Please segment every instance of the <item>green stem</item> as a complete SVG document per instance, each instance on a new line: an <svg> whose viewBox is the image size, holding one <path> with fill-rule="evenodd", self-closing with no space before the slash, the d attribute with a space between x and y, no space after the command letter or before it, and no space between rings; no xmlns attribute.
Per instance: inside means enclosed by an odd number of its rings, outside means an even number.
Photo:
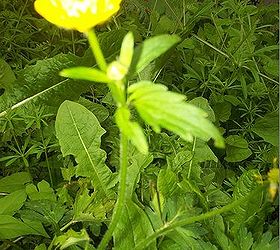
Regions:
<svg viewBox="0 0 280 250"><path fill-rule="evenodd" d="M107 71L107 65L105 60L101 49L95 32L92 28L92 30L88 31L87 35L88 37L89 43L96 60L97 63L100 69L105 72Z"/></svg>
<svg viewBox="0 0 280 250"><path fill-rule="evenodd" d="M190 162L189 167L187 178L190 179L191 172L192 168L193 160L195 152L196 142L196 138L195 136L193 140L192 153L192 157Z"/></svg>
<svg viewBox="0 0 280 250"><path fill-rule="evenodd" d="M46 160L47 167L50 180L51 186L52 187L53 187L53 183L52 172L50 167L48 158L47 149L46 147L43 133L42 128L40 128L40 131L42 142L44 149L44 153Z"/></svg>
<svg viewBox="0 0 280 250"><path fill-rule="evenodd" d="M126 187L127 165L127 158L128 144L128 140L126 136L122 133L120 135L120 170L119 174L120 178L119 183L119 190L118 199L115 207L110 225L101 242L97 249L100 250L104 250L106 247L111 238L114 231L122 215L124 205L126 196Z"/></svg>
<svg viewBox="0 0 280 250"><path fill-rule="evenodd" d="M230 211L236 207L237 207L243 203L262 189L264 187L260 186L262 187L257 188L252 192L248 195L233 202L219 209L215 209L209 212L199 215L176 221L173 220L167 223L144 240L143 240L133 249L136 250L147 249L150 244L158 237L166 234L169 232L173 231L175 228L180 227L210 218L219 214Z"/></svg>

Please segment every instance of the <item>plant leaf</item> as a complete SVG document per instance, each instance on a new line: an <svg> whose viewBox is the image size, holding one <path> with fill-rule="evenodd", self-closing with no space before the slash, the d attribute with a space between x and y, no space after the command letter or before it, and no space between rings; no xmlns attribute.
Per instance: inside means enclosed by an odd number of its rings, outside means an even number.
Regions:
<svg viewBox="0 0 280 250"><path fill-rule="evenodd" d="M13 82L12 88L6 89L5 93L0 98L0 111L4 111L0 115L1 116L5 115L8 108L14 109L24 105L27 103L44 104L53 107L58 107L64 100L68 99L75 100L79 98L80 94L90 86L90 83L65 79L59 76L59 72L64 68L76 66L81 62L81 58L78 57L71 54L59 54L51 58L37 61L36 65L28 66L17 73L17 80Z"/></svg>
<svg viewBox="0 0 280 250"><path fill-rule="evenodd" d="M54 190L51 188L49 183L44 180L43 180L37 184L37 188L34 184L30 184L26 186L26 192L30 199L34 201L37 200L46 200L56 201L56 195L54 194Z"/></svg>
<svg viewBox="0 0 280 250"><path fill-rule="evenodd" d="M226 152L227 156L225 158L226 161L231 162L238 162L247 159L252 153L250 149L248 148L248 144L246 140L240 136L236 135L232 135L226 138Z"/></svg>
<svg viewBox="0 0 280 250"><path fill-rule="evenodd" d="M72 155L74 156L78 164L76 172L76 176L82 176L91 178L94 187L97 193L100 193L103 197L108 195L108 185L112 177L112 173L109 168L105 165L106 153L100 149L101 137L105 132L105 131L100 125L96 117L91 112L81 105L70 101L65 101L60 107L57 116L55 125L57 138L59 139L59 142L63 156Z"/></svg>
<svg viewBox="0 0 280 250"><path fill-rule="evenodd" d="M139 73L154 60L161 55L167 51L176 44L180 42L180 38L176 35L168 35L164 34L166 35L161 35L147 39L141 45L135 49L134 54L132 61L132 68L135 69L135 73Z"/></svg>
<svg viewBox="0 0 280 250"><path fill-rule="evenodd" d="M99 83L107 83L111 81L104 72L101 71L93 68L85 67L76 67L72 68L64 69L58 74L61 76L70 78L74 79L91 81Z"/></svg>
<svg viewBox="0 0 280 250"><path fill-rule="evenodd" d="M25 223L20 220L13 217L9 215L0 215L0 240L16 238L17 237L25 235L41 235L47 237L49 237L48 236L41 224L39 224L36 222ZM40 225L39 227L37 226Z"/></svg>
<svg viewBox="0 0 280 250"><path fill-rule="evenodd" d="M127 194L127 198L130 199L132 198L134 191L140 179L140 174L145 168L149 166L149 164L153 161L153 157L152 154L143 155L137 151L136 152L136 153L131 156L130 161L132 162L130 166L128 167L127 182L127 191L126 189Z"/></svg>
<svg viewBox="0 0 280 250"><path fill-rule="evenodd" d="M82 229L81 232L75 232L74 230L70 229L64 234L59 236L54 239L54 245L59 245L59 249L63 250L71 246L84 241L89 241L90 238L89 237L85 229Z"/></svg>
<svg viewBox="0 0 280 250"><path fill-rule="evenodd" d="M24 189L20 190L18 190L8 195L1 199L0 200L0 215L12 215L22 207L26 199L26 194Z"/></svg>
<svg viewBox="0 0 280 250"><path fill-rule="evenodd" d="M148 236L153 233L153 229L151 224L145 212L132 201L131 200L127 200L125 205L124 210L115 231L113 235L114 237L114 247L116 250L129 249L134 249L137 244L144 238ZM146 247L147 250L156 249L155 242Z"/></svg>
<svg viewBox="0 0 280 250"><path fill-rule="evenodd" d="M260 209L263 199L263 192L259 192L253 196L241 205L237 207L233 210L235 214L232 219L234 223L233 231L237 233L241 226L245 224L245 226L255 226L257 220L259 220L257 213ZM260 173L255 169L244 172L238 180L234 188L233 193L233 200L237 200L246 196L255 189L259 185L258 181L261 177Z"/></svg>
<svg viewBox="0 0 280 250"><path fill-rule="evenodd" d="M11 68L8 63L7 63L2 59L0 59L0 84L1 88L3 86L7 88L16 80L16 78Z"/></svg>
<svg viewBox="0 0 280 250"><path fill-rule="evenodd" d="M191 104L184 102L185 96L180 94L168 91L166 86L159 84L154 84L147 81L143 81L132 85L127 89L130 95L128 100L133 104L144 121L151 126L156 132L160 132L161 127L167 129L177 134L187 141L191 141L193 136L197 136L203 140L207 141L212 137L215 141L217 147L223 147L224 145L223 139L219 132L212 123L205 118L206 114L204 111Z"/></svg>
<svg viewBox="0 0 280 250"><path fill-rule="evenodd" d="M25 172L18 172L0 179L0 192L6 192L11 193L18 190L25 189L25 184L31 182L32 180L32 179L29 173Z"/></svg>
<svg viewBox="0 0 280 250"><path fill-rule="evenodd" d="M142 128L141 127L137 122L132 122L130 119L130 112L127 108L123 107L119 107L121 108L118 108L115 115L116 121L117 124L121 132L127 136L127 137L138 150L140 152L143 154L147 154L148 152L148 144Z"/></svg>
<svg viewBox="0 0 280 250"><path fill-rule="evenodd" d="M208 117L209 120L213 122L215 122L216 118L215 119L215 114L213 110L210 106L207 99L206 99L202 97L197 97L193 99L188 103L190 103L202 109L207 113Z"/></svg>
<svg viewBox="0 0 280 250"><path fill-rule="evenodd" d="M133 34L134 33L130 32L124 37L122 44L120 53L119 62L126 67L129 68L133 57L134 47L134 39Z"/></svg>
<svg viewBox="0 0 280 250"><path fill-rule="evenodd" d="M278 146L279 144L279 117L278 112L274 112L267 114L262 118L257 119L256 123L255 124L252 129L255 133L261 137L267 142L271 143L274 146Z"/></svg>
<svg viewBox="0 0 280 250"><path fill-rule="evenodd" d="M96 103L82 97L80 97L78 103L84 106L85 107L89 110L96 116L100 123L104 122L109 116L109 112L107 108L102 105L98 103Z"/></svg>

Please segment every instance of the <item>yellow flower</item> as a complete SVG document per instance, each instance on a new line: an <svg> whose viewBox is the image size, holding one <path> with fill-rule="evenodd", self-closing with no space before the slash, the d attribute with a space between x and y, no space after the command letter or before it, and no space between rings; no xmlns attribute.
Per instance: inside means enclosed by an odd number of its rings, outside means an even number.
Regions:
<svg viewBox="0 0 280 250"><path fill-rule="evenodd" d="M268 188L269 194L271 201L275 198L278 188L279 180L279 168L272 168L268 173L268 180L270 185L269 186L269 190Z"/></svg>
<svg viewBox="0 0 280 250"><path fill-rule="evenodd" d="M36 0L34 4L36 11L47 20L52 23L58 26L68 29L73 29L77 30L81 32L86 32L93 27L105 21L118 11L120 7L121 0Z"/></svg>

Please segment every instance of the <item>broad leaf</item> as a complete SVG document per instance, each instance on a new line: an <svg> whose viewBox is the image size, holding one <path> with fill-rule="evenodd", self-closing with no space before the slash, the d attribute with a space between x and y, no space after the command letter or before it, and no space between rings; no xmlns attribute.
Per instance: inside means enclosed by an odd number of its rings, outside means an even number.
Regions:
<svg viewBox="0 0 280 250"><path fill-rule="evenodd" d="M16 78L13 72L8 63L7 64L4 60L0 59L0 87L10 88L8 87L12 85L11 84L16 80Z"/></svg>
<svg viewBox="0 0 280 250"><path fill-rule="evenodd" d="M60 107L58 112L55 126L56 130L56 134L64 157L68 155L73 155L78 163L76 174L78 176L90 177L96 191L103 196L108 195L108 185L111 179L112 173L109 168L105 165L106 153L100 149L101 137L105 132L105 131L100 125L96 117L91 112L81 105L70 101L65 101Z"/></svg>
<svg viewBox="0 0 280 250"><path fill-rule="evenodd" d="M163 197L165 199L169 198L175 191L177 188L177 184L178 182L176 174L169 168L168 169L164 169L160 170L158 175L157 182L157 189L159 192Z"/></svg>
<svg viewBox="0 0 280 250"><path fill-rule="evenodd" d="M168 241L162 244L160 244L160 249L165 250L174 249L179 250L188 249L213 250L217 250L217 248L209 242L204 242L201 238L200 234L203 234L203 230L199 231L200 230L198 226L194 225L191 226L181 227L176 228L173 232L167 234L165 238L170 239L175 243L173 247L172 242L168 242Z"/></svg>
<svg viewBox="0 0 280 250"><path fill-rule="evenodd" d="M18 190L25 189L25 184L31 182L32 180L32 179L29 173L25 172L19 172L14 174L13 174L0 179L0 192L6 192L10 193L15 191Z"/></svg>
<svg viewBox="0 0 280 250"><path fill-rule="evenodd" d="M224 101L226 102L221 102L217 103L213 106L213 110L215 111L216 120L220 121L225 122L229 119L231 115L231 111L232 105L228 102Z"/></svg>
<svg viewBox="0 0 280 250"><path fill-rule="evenodd" d="M16 238L17 237L25 235L41 235L47 237L48 237L42 225L36 222L32 222L28 221L28 223L26 223L20 220L8 215L0 215L0 240Z"/></svg>
<svg viewBox="0 0 280 250"><path fill-rule="evenodd" d="M54 239L54 245L59 245L59 249L64 250L62 249L66 249L69 247L77 244L78 243L85 241L89 241L90 239L85 229L82 229L81 232L75 232L74 230L70 229L64 234L59 236Z"/></svg>
<svg viewBox="0 0 280 250"><path fill-rule="evenodd" d="M226 152L227 156L225 158L226 161L231 162L238 162L247 159L252 153L250 149L248 148L248 144L246 140L243 138L239 136L235 135L232 135L226 138Z"/></svg>
<svg viewBox="0 0 280 250"><path fill-rule="evenodd" d="M155 210L160 213L166 208L166 200L168 199L176 192L178 183L177 177L175 173L169 168L168 169L164 169L160 170L158 175L157 182L157 192L154 193L153 198L153 203L155 207Z"/></svg>
<svg viewBox="0 0 280 250"><path fill-rule="evenodd" d="M37 184L37 188L34 184L30 184L26 186L26 192L30 199L35 201L36 200L47 200L56 201L56 195L54 194L54 190L51 188L49 183L44 180Z"/></svg>
<svg viewBox="0 0 280 250"><path fill-rule="evenodd" d="M223 139L219 132L212 123L205 118L207 116L205 112L195 106L184 101L186 96L180 94L168 91L166 86L159 84L154 84L148 81L144 81L131 85L128 90L130 95L129 100L136 108L141 117L147 124L151 125L155 132L160 132L161 127L167 129L177 134L187 141L191 141L195 135L203 140L207 141L211 138L215 139L216 146L223 147L224 145Z"/></svg>
<svg viewBox="0 0 280 250"><path fill-rule="evenodd" d="M254 240L253 241L252 233L250 232L248 232L247 228L245 226L241 226L235 236L234 244L235 242L238 247L238 249L246 250L250 250Z"/></svg>
<svg viewBox="0 0 280 250"><path fill-rule="evenodd" d="M210 224L214 234L214 236L217 242L223 250L230 249L235 249L235 247L231 240L226 236L225 231L225 227L223 219L224 218L220 215L216 215L215 217L211 218L210 223L212 224Z"/></svg>
<svg viewBox="0 0 280 250"><path fill-rule="evenodd" d="M32 220L39 221L45 224L53 226L53 230L57 230L57 226L60 221L64 215L66 211L65 206L56 201L44 199L45 200L41 199L42 200L34 200L26 202L25 205L24 210L20 211L22 218Z"/></svg>
<svg viewBox="0 0 280 250"><path fill-rule="evenodd" d="M137 244L144 238L148 236L153 233L153 229L151 224L146 214L140 207L130 200L127 200L125 205L124 210L114 233L114 249L118 250L129 249L134 249ZM148 250L152 249L156 249L155 242L151 244L146 249Z"/></svg>
<svg viewBox="0 0 280 250"><path fill-rule="evenodd" d="M24 188L23 190L19 190L12 193L0 199L0 215L12 215L21 208L24 203L26 199L26 194Z"/></svg>
<svg viewBox="0 0 280 250"><path fill-rule="evenodd" d="M253 127L253 131L258 135L268 142L275 146L278 146L279 144L279 117L278 112L275 112L267 114L262 118L260 118L258 119Z"/></svg>
<svg viewBox="0 0 280 250"><path fill-rule="evenodd" d="M93 219L91 212L87 211L89 206L92 202L94 198L94 196L93 194L89 195L89 190L85 189L82 193L78 193L75 200L73 207L74 217L75 221L79 221L84 219L85 218L89 219Z"/></svg>
<svg viewBox="0 0 280 250"><path fill-rule="evenodd" d="M29 66L18 72L17 79L13 84L12 88L6 89L5 93L0 98L0 111L10 108L14 109L31 102L32 103L36 103L45 104L52 107L57 107L66 99L70 99L75 100L79 98L80 94L88 88L89 84L84 82L64 79L58 75L60 71L65 68L74 66L80 63L81 58L70 54L59 54L52 58L38 61L35 65ZM5 113L1 113L1 115L5 115Z"/></svg>
<svg viewBox="0 0 280 250"><path fill-rule="evenodd" d="M132 62L133 72L135 68L135 73L139 73L154 60L167 51L176 44L180 42L180 38L176 35L158 35L160 36L153 37L146 40L138 47L135 50Z"/></svg>

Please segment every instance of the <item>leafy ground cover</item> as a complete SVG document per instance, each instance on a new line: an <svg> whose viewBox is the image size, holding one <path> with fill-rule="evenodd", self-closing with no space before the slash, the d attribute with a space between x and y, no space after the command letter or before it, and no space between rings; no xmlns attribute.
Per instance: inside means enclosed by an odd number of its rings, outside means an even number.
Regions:
<svg viewBox="0 0 280 250"><path fill-rule="evenodd" d="M115 60L120 53L123 39L130 30L133 34L137 51L142 51L141 63L136 65L136 74L130 78L129 99L136 109L128 112L143 128L149 147L149 153L145 154L145 144L134 134L128 147L127 188L123 211L109 244L108 249L278 249L278 217L279 203L277 191L278 175L278 50L278 15L279 5L275 4L254 6L251 2L234 0L210 1L184 0L153 0L145 1L131 0L122 3L121 11L107 23L96 29L107 63ZM118 125L125 131L130 131L126 121L127 110L119 111L107 86L100 83L62 77L58 74L64 69L77 66L91 67L96 64L86 37L77 32L60 29L41 18L34 10L33 1L5 0L0 3L0 27L3 32L0 38L0 131L1 135L0 160L0 249L93 249L97 248L109 225L117 198L120 166L119 159L120 142ZM197 120L198 124L190 125L191 141L185 134L187 128L178 126L182 118L175 115L181 107L181 95L187 96L187 103L198 107L208 114L208 120ZM215 125L224 139L225 147L221 148L216 147L219 136L213 131L212 139L208 138L211 128L209 120ZM152 113L159 114L158 123L143 118ZM191 110L183 119L187 121L198 117ZM168 102L158 98L154 93L170 98ZM140 81L145 88L145 94L136 83ZM157 88L151 86L148 81L157 82ZM90 155L85 155L84 142ZM139 98L146 95L145 102ZM159 116L164 113L169 117ZM83 131L82 136L76 131ZM159 57L153 53L163 54ZM156 104L157 110L152 109Z"/></svg>

